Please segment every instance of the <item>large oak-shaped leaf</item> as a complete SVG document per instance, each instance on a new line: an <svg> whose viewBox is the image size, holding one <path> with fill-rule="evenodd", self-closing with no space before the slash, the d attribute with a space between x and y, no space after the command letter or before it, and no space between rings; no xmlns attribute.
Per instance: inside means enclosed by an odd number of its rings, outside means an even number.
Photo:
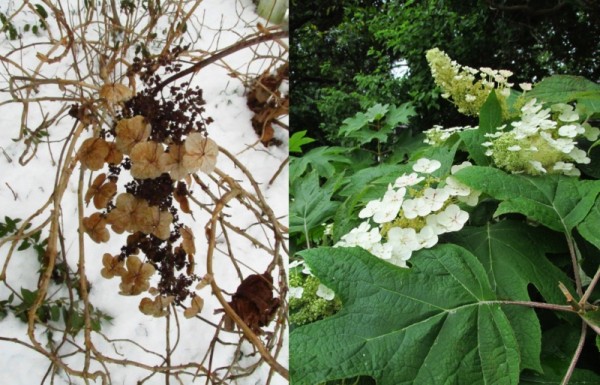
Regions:
<svg viewBox="0 0 600 385"><path fill-rule="evenodd" d="M467 227L457 233L448 234L449 241L464 247L475 255L484 266L493 289L498 297L512 300L529 301L528 285L533 285L547 303L564 304L564 296L557 285L559 281L569 286L571 279L546 257L546 253L555 252L566 248L564 237L543 227L531 227L521 222L511 221L504 221L480 227ZM541 331L539 322L534 312L527 307L513 306L504 309L519 341L529 341L525 344L520 344L521 367L542 371L540 363Z"/></svg>
<svg viewBox="0 0 600 385"><path fill-rule="evenodd" d="M494 215L509 213L521 213L553 230L561 232L570 231L583 220L590 211L600 191L600 181L588 181L575 178L557 175L539 176L531 176L508 174L498 169L486 167L468 167L457 172L454 176L468 186L486 193L495 198L502 201Z"/></svg>
<svg viewBox="0 0 600 385"><path fill-rule="evenodd" d="M520 370L519 348L512 328L503 310L498 304L485 271L475 256L463 248L452 245L440 245L434 249L421 251L412 256L412 269L401 269L375 257L360 248L324 248L308 250L301 253L315 275L338 294L343 304L342 310L333 317L295 329L290 338L291 357L290 364L293 383L297 385L311 385L328 380L366 375L376 379L378 385L419 384L517 384Z"/></svg>

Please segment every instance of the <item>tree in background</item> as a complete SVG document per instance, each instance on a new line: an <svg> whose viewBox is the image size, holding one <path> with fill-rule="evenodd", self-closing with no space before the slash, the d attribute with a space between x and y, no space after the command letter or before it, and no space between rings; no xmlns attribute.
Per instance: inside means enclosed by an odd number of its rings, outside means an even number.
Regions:
<svg viewBox="0 0 600 385"><path fill-rule="evenodd" d="M321 144L334 142L335 134L344 119L377 103L400 104L411 100L418 114L410 122L415 131L428 130L434 123L446 126L465 125L473 122L456 112L452 105L441 98L431 78L424 54L431 47L439 47L459 62L477 68L484 66L511 70L520 76L513 81L535 81L552 74L566 73L584 76L593 81L600 81L600 7L596 2L571 0L544 1L506 0L428 1L334 0L324 5L313 0L301 1L292 0L290 25L292 36L291 114L292 130L305 130Z"/></svg>

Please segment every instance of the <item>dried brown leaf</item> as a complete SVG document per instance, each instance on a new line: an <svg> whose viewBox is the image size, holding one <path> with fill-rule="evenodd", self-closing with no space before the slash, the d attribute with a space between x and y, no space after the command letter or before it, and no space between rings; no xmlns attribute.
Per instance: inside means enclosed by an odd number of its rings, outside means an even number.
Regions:
<svg viewBox="0 0 600 385"><path fill-rule="evenodd" d="M249 327L257 334L261 333L260 327L268 325L273 319L280 304L279 298L274 298L272 286L273 280L270 274L267 272L261 275L253 274L245 278L239 286L229 303L232 308ZM226 319L227 323L231 325L231 320Z"/></svg>

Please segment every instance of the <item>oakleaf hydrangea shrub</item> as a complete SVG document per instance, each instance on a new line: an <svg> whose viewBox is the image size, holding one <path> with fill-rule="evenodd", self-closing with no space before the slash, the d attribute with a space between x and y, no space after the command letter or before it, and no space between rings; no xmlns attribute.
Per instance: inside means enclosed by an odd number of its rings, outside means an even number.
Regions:
<svg viewBox="0 0 600 385"><path fill-rule="evenodd" d="M533 86L527 82L519 84L520 92L513 89L513 83L509 82L512 72L484 67L477 69L458 64L442 51L434 47L426 54L435 82L443 91L442 97L450 101L465 115L478 117L485 103L492 97L497 101L501 123L485 132L478 125L446 128L438 125L424 131L424 144L432 150L427 154L436 154L435 148L448 148L461 141L463 133L479 135L479 142L475 143L490 162L485 164L513 174L535 175L558 174L575 178L582 174L576 165L588 165L591 160L586 150L600 135L600 130L592 125L591 114L576 104L563 102L547 103L542 98L530 97ZM462 183L453 175L460 170L473 166L472 162L456 155L459 160L449 168L449 175L440 175L442 163L433 156L427 157L418 155L408 161L412 164L412 170L397 176L380 197L369 201L356 212L361 222L338 240L333 247L359 247L382 259L402 268L410 268L410 258L416 251L435 247L443 234L461 231L469 220L469 213L481 200L481 192ZM294 262L290 280L290 309L297 317L291 321L299 325L332 315L340 308L334 293L318 281L306 266L301 262ZM325 234L329 234L336 223L327 223ZM469 148L459 147L468 153Z"/></svg>

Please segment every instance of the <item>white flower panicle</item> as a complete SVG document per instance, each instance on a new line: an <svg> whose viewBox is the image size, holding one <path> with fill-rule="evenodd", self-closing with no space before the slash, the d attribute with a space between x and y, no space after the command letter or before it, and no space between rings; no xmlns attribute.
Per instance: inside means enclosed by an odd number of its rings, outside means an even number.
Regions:
<svg viewBox="0 0 600 385"><path fill-rule="evenodd" d="M457 107L459 112L471 116L477 116L481 107L484 103L492 90L497 90L497 95L503 104L509 95L513 84L508 82L508 79L513 73L507 70L494 70L487 67L483 67L478 70L467 66L461 66L455 61L451 60L449 56L441 50L435 48L428 51L426 55L433 76L436 83L444 92L441 96L452 100Z"/></svg>
<svg viewBox="0 0 600 385"><path fill-rule="evenodd" d="M407 262L414 251L434 246L438 241L438 236L445 233L460 230L468 219L468 213L462 210L458 204L462 203L473 206L477 204L480 193L462 184L451 175L444 178L438 178L430 175L441 168L441 161L422 158L413 163L413 173L401 175L390 185L382 198L370 201L359 213L359 217L366 220L343 237L334 247L349 247L358 246L370 252L374 255L402 267L407 267ZM452 174L465 167L472 166L468 161L450 168Z"/></svg>
<svg viewBox="0 0 600 385"><path fill-rule="evenodd" d="M511 123L512 131L500 126L496 132L486 134L488 141L481 144L487 148L486 155L492 157L496 166L513 173L524 173L532 175L540 175L550 173L556 173L571 176L580 176L580 171L575 167L575 163L586 164L591 161L585 152L577 147L577 139L583 137L592 141L597 140L600 130L585 123L581 124L579 115L572 105L561 103L546 108L534 98L521 107L521 119Z"/></svg>

